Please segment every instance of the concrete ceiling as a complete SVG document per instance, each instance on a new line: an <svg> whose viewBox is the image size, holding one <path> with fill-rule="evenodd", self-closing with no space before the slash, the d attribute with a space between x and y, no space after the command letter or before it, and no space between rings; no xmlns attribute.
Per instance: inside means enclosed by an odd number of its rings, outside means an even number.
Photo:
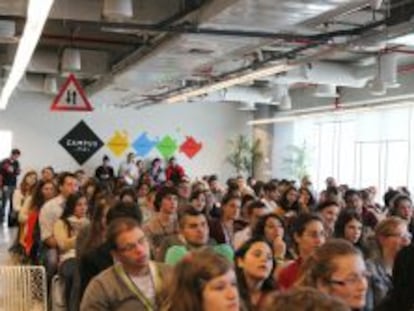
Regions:
<svg viewBox="0 0 414 311"><path fill-rule="evenodd" d="M401 16L389 8L401 8L403 0L386 0L381 9L373 13L369 4L373 1L326 0L133 0L134 12L133 18L110 20L103 17L103 0L56 0L26 76L40 80L48 76L56 77L61 84L65 79L61 69L61 57L65 48L80 48L82 57L82 69L77 75L90 95L95 106L138 107L162 103L171 96L251 72L278 62L319 60L365 67L375 55L394 49L405 52L401 61L406 66L414 62L409 57L414 47L397 45L387 41L390 33L394 36L414 31L413 20L409 21L409 16ZM0 0L0 63L3 68L3 77L7 76L25 20L27 0ZM14 36L2 35L2 21L14 23L16 31ZM414 13L413 5L407 4L404 11ZM270 75L268 81L273 81L274 77Z"/></svg>

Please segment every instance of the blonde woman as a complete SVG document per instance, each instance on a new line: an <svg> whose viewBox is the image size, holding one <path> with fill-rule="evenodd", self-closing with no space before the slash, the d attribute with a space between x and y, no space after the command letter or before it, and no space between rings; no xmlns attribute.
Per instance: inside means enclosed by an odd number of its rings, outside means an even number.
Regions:
<svg viewBox="0 0 414 311"><path fill-rule="evenodd" d="M331 239L323 245L315 250L313 255L309 256L303 267L303 272L301 280L296 284L299 286L306 286L313 287L323 293L340 299L350 308L355 311L359 310L363 310L366 305L366 298L367 294L369 273L367 269L361 252L353 245L348 241L341 239Z"/></svg>
<svg viewBox="0 0 414 311"><path fill-rule="evenodd" d="M367 267L371 275L371 280L369 288L368 302L370 307L374 307L378 306L392 287L392 273L394 265L394 262L398 252L404 247L409 245L412 237L408 230L408 223L399 217L393 216L380 222L375 229L375 237L379 250L378 255L374 258L367 261Z"/></svg>

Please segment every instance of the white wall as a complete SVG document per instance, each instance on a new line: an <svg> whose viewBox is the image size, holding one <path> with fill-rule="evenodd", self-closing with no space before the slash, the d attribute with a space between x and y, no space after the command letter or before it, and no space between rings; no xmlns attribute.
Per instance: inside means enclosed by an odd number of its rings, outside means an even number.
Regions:
<svg viewBox="0 0 414 311"><path fill-rule="evenodd" d="M57 142L82 119L83 119L96 134L106 143L116 130L126 130L129 134L132 143L142 132L147 131L150 137L162 137L168 134L177 140L178 144L184 142L185 136L191 135L203 143L203 149L191 161L183 153L176 153L177 158L184 166L190 176L200 176L204 174L217 173L223 179L233 174L232 168L226 163L225 159L228 153L228 140L239 134L250 135L251 128L245 123L252 118L250 113L238 111L237 106L227 103L188 103L169 105L159 105L138 110L128 109L95 110L91 113L67 112L50 112L50 106L53 99L40 94L19 94L14 96L6 111L0 111L0 130L11 130L13 134L13 146L22 149L21 163L25 169L31 168L38 169L47 165L52 165L58 170L73 170L79 167L77 163ZM127 152L134 149L128 149L121 158L116 158L105 145L91 158L82 167L90 172L100 163L103 155L107 154L111 157L113 166L117 168L119 162L125 158ZM148 157L152 158L160 155L154 148ZM92 102L93 106L98 107L99 103Z"/></svg>

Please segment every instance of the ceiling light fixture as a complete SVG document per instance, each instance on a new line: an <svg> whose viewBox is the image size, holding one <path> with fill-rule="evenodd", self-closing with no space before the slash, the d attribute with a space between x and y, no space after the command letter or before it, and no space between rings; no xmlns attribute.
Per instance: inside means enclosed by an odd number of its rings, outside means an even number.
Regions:
<svg viewBox="0 0 414 311"><path fill-rule="evenodd" d="M386 94L386 87L384 82L382 79L382 73L383 69L381 65L381 56L377 56L377 74L374 78L370 83L370 93L375 96L382 96Z"/></svg>
<svg viewBox="0 0 414 311"><path fill-rule="evenodd" d="M45 93L48 94L57 94L58 90L57 84L57 80L55 77L48 75L47 75L44 80L43 88Z"/></svg>
<svg viewBox="0 0 414 311"><path fill-rule="evenodd" d="M14 90L23 76L32 56L41 34L43 28L53 4L54 0L29 0L28 6L26 23L23 32L20 42L18 46L9 77L2 91L0 99L0 109L6 109L7 104Z"/></svg>
<svg viewBox="0 0 414 311"><path fill-rule="evenodd" d="M66 48L63 52L62 56L61 71L65 73L77 71L81 71L81 53L79 49L75 48Z"/></svg>
<svg viewBox="0 0 414 311"><path fill-rule="evenodd" d="M370 93L375 96L382 96L386 94L386 88L384 83L381 79L381 78L377 76L372 80L370 88Z"/></svg>
<svg viewBox="0 0 414 311"><path fill-rule="evenodd" d="M398 82L398 57L397 53L387 53L389 54L385 54L381 55L379 60L380 62L381 69L380 76L386 88L397 88L401 85Z"/></svg>
<svg viewBox="0 0 414 311"><path fill-rule="evenodd" d="M276 85L272 86L273 104L275 105L279 105L284 94L285 94L286 90L286 85L278 84L274 84Z"/></svg>
<svg viewBox="0 0 414 311"><path fill-rule="evenodd" d="M319 107L314 110L305 111L303 110L271 118L266 118L247 121L247 125L253 126L258 125L263 125L276 123L297 121L299 119L314 119L318 117L323 117L335 115L339 116L344 115L355 113L367 112L390 109L410 107L413 107L414 103L412 99L405 101L398 100L394 103L389 103L379 102L375 104L369 105L365 103L351 104L343 106L340 110L332 110L332 108L323 107Z"/></svg>
<svg viewBox="0 0 414 311"><path fill-rule="evenodd" d="M317 86L313 95L316 97L325 98L335 98L339 96L339 95L337 92L337 90L336 85L328 84L321 84Z"/></svg>
<svg viewBox="0 0 414 311"><path fill-rule="evenodd" d="M240 106L239 106L238 110L243 111L254 111L256 110L256 106L255 103L251 102L240 102Z"/></svg>
<svg viewBox="0 0 414 311"><path fill-rule="evenodd" d="M290 96L287 92L281 99L281 101L279 105L279 109L284 111L293 109L292 108L292 101Z"/></svg>
<svg viewBox="0 0 414 311"><path fill-rule="evenodd" d="M105 18L114 20L126 18L132 18L134 14L133 9L133 5L132 0L104 0L102 14Z"/></svg>
<svg viewBox="0 0 414 311"><path fill-rule="evenodd" d="M278 89L280 102L278 106L279 110L285 111L293 109L292 108L292 101L289 92L289 86L284 84L285 85L278 85Z"/></svg>

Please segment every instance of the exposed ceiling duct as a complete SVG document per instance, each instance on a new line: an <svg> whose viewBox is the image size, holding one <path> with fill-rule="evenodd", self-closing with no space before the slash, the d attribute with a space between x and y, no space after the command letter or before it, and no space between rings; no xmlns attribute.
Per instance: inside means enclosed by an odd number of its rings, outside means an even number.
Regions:
<svg viewBox="0 0 414 311"><path fill-rule="evenodd" d="M73 70L90 97L97 91L97 97L111 103L119 103L119 107L146 107L153 104L177 102L194 98L214 98L209 93L219 94L216 100L245 103L247 109L253 109L256 103L289 107L289 91L278 84L293 86L291 90L311 86L307 93L329 98L337 96L336 88L350 88L365 88L368 82L378 94L389 88L397 86L398 66L407 65L408 54L400 59L388 54L396 46L389 40L414 31L413 8L414 1L406 0L277 0L75 0L59 0L54 4L39 46L28 68L29 73L36 73L42 76L61 77ZM6 0L0 7L0 13L7 22L3 25L0 20L0 40L15 40L25 20L26 0ZM9 44L0 52L0 62L4 68L11 63L12 58L6 60L8 51L15 45ZM381 55L379 65L372 62L377 55ZM410 52L411 48L399 47L398 49ZM43 86L46 91L54 88ZM183 86L182 81L191 81Z"/></svg>
<svg viewBox="0 0 414 311"><path fill-rule="evenodd" d="M268 104L274 104L275 98L271 88L253 87L241 86L237 86L226 89L222 92L224 101L241 102L246 102Z"/></svg>
<svg viewBox="0 0 414 311"><path fill-rule="evenodd" d="M276 106L279 104L280 100L277 96L279 96L275 90L274 86L270 87L263 87L235 86L209 94L199 98L205 102L229 102L240 103L240 107L239 110L243 110L247 111L255 109L255 104L260 104Z"/></svg>
<svg viewBox="0 0 414 311"><path fill-rule="evenodd" d="M292 84L299 83L318 84L342 86L348 87L359 88L366 86L367 82L373 78L375 74L375 66L359 66L329 62L321 62L319 61L305 64L299 67L277 76L270 79L271 82L279 84Z"/></svg>

